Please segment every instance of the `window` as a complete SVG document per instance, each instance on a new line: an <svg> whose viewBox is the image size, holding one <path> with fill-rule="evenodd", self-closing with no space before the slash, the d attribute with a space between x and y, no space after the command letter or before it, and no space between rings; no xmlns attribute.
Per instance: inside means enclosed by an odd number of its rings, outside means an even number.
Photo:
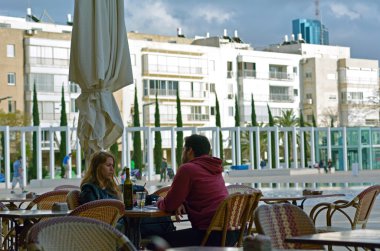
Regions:
<svg viewBox="0 0 380 251"><path fill-rule="evenodd" d="M73 97L70 101L71 112L78 112L78 109L76 105L76 99L73 99Z"/></svg>
<svg viewBox="0 0 380 251"><path fill-rule="evenodd" d="M8 85L15 85L16 83L16 74L13 72L9 73L8 74Z"/></svg>
<svg viewBox="0 0 380 251"><path fill-rule="evenodd" d="M11 58L15 57L15 45L13 44L8 44L7 47L7 57L10 57Z"/></svg>
<svg viewBox="0 0 380 251"><path fill-rule="evenodd" d="M312 94L311 93L307 93L306 95L306 99L312 99Z"/></svg>
<svg viewBox="0 0 380 251"><path fill-rule="evenodd" d="M8 112L11 113L15 113L16 111L16 101L9 100L8 103Z"/></svg>
<svg viewBox="0 0 380 251"><path fill-rule="evenodd" d="M232 66L232 62L230 61L228 61L227 64L227 78L231 78L233 77L233 73L232 70L233 70Z"/></svg>
<svg viewBox="0 0 380 251"><path fill-rule="evenodd" d="M312 77L312 73L310 72L306 72L305 75L306 78L311 79Z"/></svg>
<svg viewBox="0 0 380 251"><path fill-rule="evenodd" d="M215 83L210 83L210 92L215 93Z"/></svg>
<svg viewBox="0 0 380 251"><path fill-rule="evenodd" d="M293 90L294 96L298 96L298 89L295 89Z"/></svg>
<svg viewBox="0 0 380 251"><path fill-rule="evenodd" d="M230 116L234 116L234 107L228 107L228 115Z"/></svg>
<svg viewBox="0 0 380 251"><path fill-rule="evenodd" d="M297 74L298 70L297 72L297 67L293 67L293 73L296 74Z"/></svg>
<svg viewBox="0 0 380 251"><path fill-rule="evenodd" d="M215 115L216 114L215 107L211 107L211 115Z"/></svg>

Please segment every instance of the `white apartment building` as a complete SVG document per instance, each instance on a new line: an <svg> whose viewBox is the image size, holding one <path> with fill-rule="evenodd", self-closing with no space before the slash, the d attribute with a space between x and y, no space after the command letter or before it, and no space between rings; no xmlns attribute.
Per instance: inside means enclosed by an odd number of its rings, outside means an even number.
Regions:
<svg viewBox="0 0 380 251"><path fill-rule="evenodd" d="M183 126L188 127L192 126L205 127L215 126L215 98L217 93L219 102L222 127L235 127L234 115L235 111L235 97L237 97L240 109L241 125L244 126L251 123L251 94L254 95L256 111L259 122L268 122L267 104L270 106L273 116L281 116L282 111L291 109L298 113L299 105L299 63L300 55L255 51L247 44L240 43L224 38L214 37L208 38L188 39L180 37L161 36L146 34L128 33L129 43L134 76L136 85L127 87L123 89L121 110L125 124L131 124L134 99L134 88L137 87L142 122L142 126L154 126L155 98L156 92L159 104L161 126L176 126L176 94L178 89L180 95ZM163 132L163 148L169 147L171 134Z"/></svg>
<svg viewBox="0 0 380 251"><path fill-rule="evenodd" d="M314 114L318 126L330 126L332 122L336 126L379 126L379 112L378 103L372 101L377 100L379 87L379 71L378 60L358 59L350 58L350 48L346 47L319 45L300 43L293 41L294 42L270 47L268 50L277 52L298 54L302 56L300 63L301 104L306 120L311 123Z"/></svg>
<svg viewBox="0 0 380 251"><path fill-rule="evenodd" d="M310 122L314 113L319 126L328 126L332 118L336 125L346 126L357 125L374 125L379 123L379 112L371 110L371 90L378 90L378 64L376 60L350 59L350 49L346 47L315 45L300 43L286 44L272 47L265 51L256 51L249 45L241 42L237 35L231 38L226 35L218 37L185 38L181 36L164 36L131 32L128 35L135 85L127 86L115 94L125 126L132 126L132 118L135 86L138 93L141 126L154 126L155 95L157 94L160 109L161 127L176 126L176 94L178 89L180 95L183 126L209 127L215 125L215 93L218 97L222 123L222 127L234 127L235 97L236 95L240 109L241 126L251 124L251 95L253 94L258 122L268 123L267 104L271 109L273 116L281 116L282 112L291 109L297 115L302 108L306 119ZM64 87L69 124L75 126L78 114L74 100L79 96L80 90L76 83L68 83L68 71L70 50L71 26L32 22L22 18L0 17L0 34L8 34L10 30L24 31L14 36L14 41L8 41L3 46L15 44L15 54L20 62L12 72L17 72L17 82L26 88L17 90L18 100L26 100L22 110L32 114L32 92L34 82L37 86L41 126L59 126L61 94L61 88ZM169 134L163 133L163 148L169 147Z"/></svg>

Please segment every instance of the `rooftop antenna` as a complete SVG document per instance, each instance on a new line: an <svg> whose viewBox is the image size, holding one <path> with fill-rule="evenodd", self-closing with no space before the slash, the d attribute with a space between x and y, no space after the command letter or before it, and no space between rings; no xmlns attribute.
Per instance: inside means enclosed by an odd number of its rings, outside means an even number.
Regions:
<svg viewBox="0 0 380 251"><path fill-rule="evenodd" d="M323 26L321 21L320 12L320 2L319 0L315 0L315 14L316 18L320 23L320 44L323 45L324 43L324 39L323 35L324 31Z"/></svg>

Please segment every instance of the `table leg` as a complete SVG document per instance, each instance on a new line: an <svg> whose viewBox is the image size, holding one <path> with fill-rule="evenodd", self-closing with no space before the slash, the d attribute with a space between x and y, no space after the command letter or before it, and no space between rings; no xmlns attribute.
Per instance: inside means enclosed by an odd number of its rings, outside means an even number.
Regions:
<svg viewBox="0 0 380 251"><path fill-rule="evenodd" d="M136 218L127 218L126 223L126 234L127 236L137 249L141 248L140 247L141 238L140 227L140 223L141 219L138 217Z"/></svg>

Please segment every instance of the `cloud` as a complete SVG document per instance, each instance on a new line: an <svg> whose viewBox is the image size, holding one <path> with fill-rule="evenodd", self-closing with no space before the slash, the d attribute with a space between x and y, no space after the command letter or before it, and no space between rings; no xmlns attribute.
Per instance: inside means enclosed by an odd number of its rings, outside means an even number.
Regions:
<svg viewBox="0 0 380 251"><path fill-rule="evenodd" d="M146 33L157 34L176 34L176 27L181 27L186 28L180 19L176 18L174 14L172 14L170 8L161 1L147 0L149 1L136 1L128 0L125 6L126 12L126 25L128 30L135 30Z"/></svg>
<svg viewBox="0 0 380 251"><path fill-rule="evenodd" d="M211 23L215 23L222 24L228 21L234 16L234 12L230 12L220 9L215 8L217 7L211 6L207 6L209 7L204 7L196 9L193 14L196 17L204 19L206 22Z"/></svg>
<svg viewBox="0 0 380 251"><path fill-rule="evenodd" d="M341 3L330 3L330 6L329 6L334 15L338 18L344 17L347 16L350 20L354 20L360 18L361 14L356 11L350 9L345 5Z"/></svg>

